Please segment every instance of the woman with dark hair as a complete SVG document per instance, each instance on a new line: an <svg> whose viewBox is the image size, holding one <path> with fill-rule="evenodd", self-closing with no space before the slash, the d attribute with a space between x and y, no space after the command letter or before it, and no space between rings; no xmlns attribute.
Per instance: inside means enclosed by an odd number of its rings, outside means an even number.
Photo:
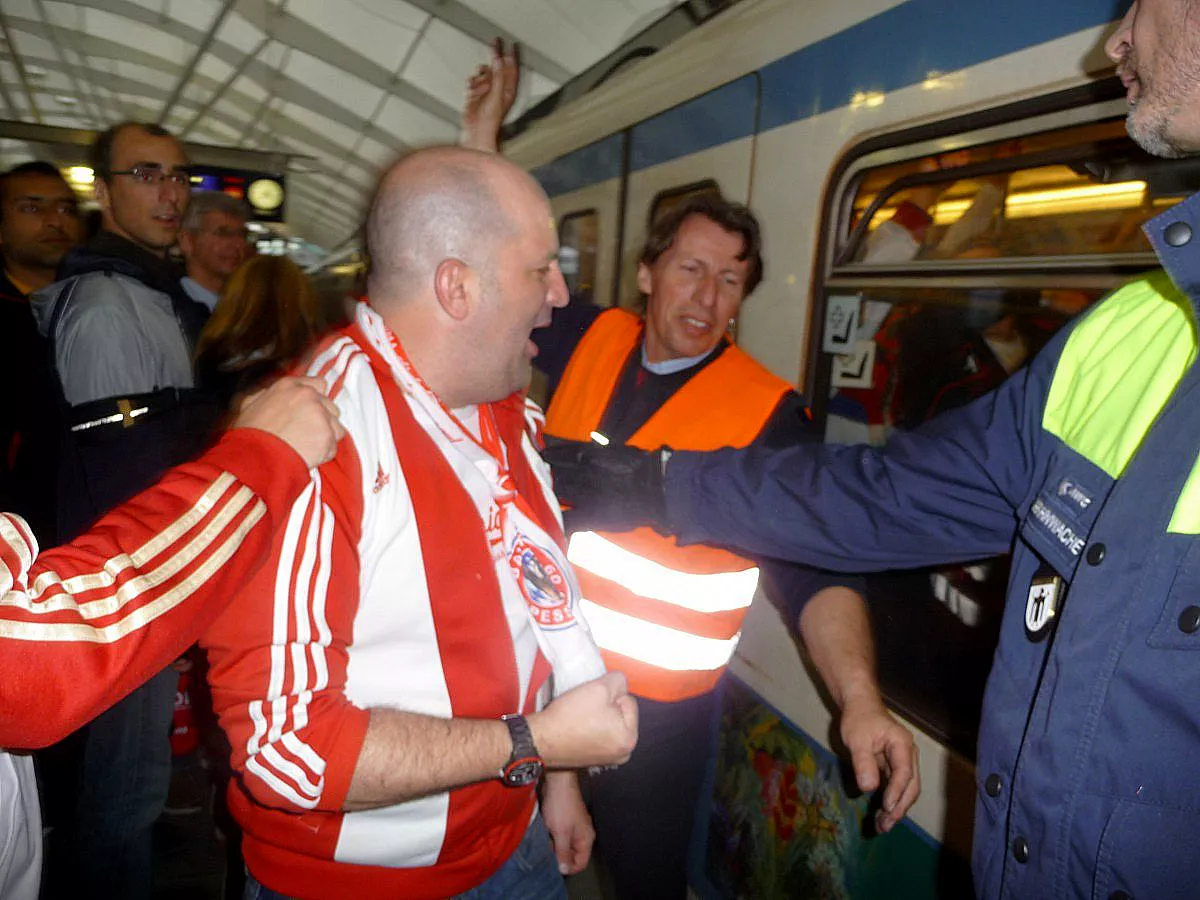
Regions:
<svg viewBox="0 0 1200 900"><path fill-rule="evenodd" d="M279 256L256 256L239 267L228 281L212 316L204 327L197 344L196 367L199 381L219 396L227 405L235 395L282 374L310 347L324 328L317 297L304 272L288 258Z"/></svg>

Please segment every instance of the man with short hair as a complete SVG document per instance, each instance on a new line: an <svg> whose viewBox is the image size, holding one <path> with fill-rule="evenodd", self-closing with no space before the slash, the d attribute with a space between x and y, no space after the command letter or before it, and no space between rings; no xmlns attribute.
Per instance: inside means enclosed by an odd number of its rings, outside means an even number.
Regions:
<svg viewBox="0 0 1200 900"><path fill-rule="evenodd" d="M99 135L92 149L95 194L102 216L102 229L87 245L73 250L61 261L60 280L35 294L30 301L40 329L50 343L66 422L58 483L58 538L67 539L79 533L109 509L148 486L170 468L196 455L208 441L215 414L193 391L192 346L207 311L185 296L167 253L175 243L190 193L190 172L181 142L159 126L126 122ZM168 669L97 719L86 732L75 811L66 828L56 828L50 851L64 853L63 864L50 865L51 876L73 882L63 893L91 892L98 896L146 897L152 881L152 825L163 808L170 777L168 730L173 713L176 676Z"/></svg>
<svg viewBox="0 0 1200 900"><path fill-rule="evenodd" d="M716 547L678 548L672 540L614 518L590 522L586 500L569 512L570 554L586 594L585 613L610 668L625 673L640 708L640 745L628 766L590 778L590 803L597 830L597 850L622 900L685 897L690 840L709 754L695 751L710 745L718 685L736 647L745 615L760 583L785 614L787 626L798 630L819 673L840 711L840 734L850 753L859 789L872 792L888 779L875 825L885 832L903 818L921 790L912 735L886 711L878 688L869 619L855 580L773 560L752 560ZM727 328L763 276L760 228L750 209L707 192L684 200L653 224L639 260L638 280L645 316L622 309L604 310L578 298L556 313L550 327L535 333L536 364L548 377L552 399L547 416L546 435L643 447L706 448L812 440L807 407L798 393L727 339ZM490 67L482 67L469 79L463 131L496 134L515 94L519 71L514 54L497 43Z"/></svg>
<svg viewBox="0 0 1200 900"><path fill-rule="evenodd" d="M224 284L248 255L247 234L248 208L242 200L217 191L203 191L192 196L183 217L179 238L179 248L184 258L187 273L181 280L184 291L196 302L204 305L210 313L214 310Z"/></svg>
<svg viewBox="0 0 1200 900"><path fill-rule="evenodd" d="M765 447L672 455L664 470L662 454L609 453L582 445L564 449L555 484L568 502L577 488L624 518L663 520L683 544L703 539L855 572L919 566L1014 553L1007 600L984 702L978 745L973 871L979 898L1194 898L1200 878L1200 858L1180 839L1199 830L1200 682L1200 367L1197 363L1200 292L1200 195L1194 195L1143 225L1164 268L1132 280L1062 329L1033 361L994 392L909 432L895 433L884 448ZM1200 153L1200 1L1137 0L1105 45L1129 94L1128 132L1147 151L1169 157ZM590 488L603 482L604 498Z"/></svg>
<svg viewBox="0 0 1200 900"><path fill-rule="evenodd" d="M578 608L580 591L569 566L548 470L536 450L541 411L524 399L535 348L530 338L567 299L548 200L528 175L497 156L459 148L432 148L409 155L385 175L369 214L368 237L373 267L355 322L319 345L308 371L325 379L348 434L334 460L318 469L264 566L205 636L214 704L232 746L236 779L229 805L244 831L243 851L256 896L444 898L469 891L472 898L565 898L562 874L582 870L590 853L592 829L571 768L624 762L636 741L636 707L619 674L607 674ZM539 814L536 792L543 766L547 771Z"/></svg>
<svg viewBox="0 0 1200 900"><path fill-rule="evenodd" d="M761 579L767 594L783 608L789 628L797 628L841 714L841 735L851 754L860 789L873 791L890 775L877 825L886 832L905 815L920 790L912 737L884 708L875 676L873 648L865 605L853 580L771 560L751 559L715 546L680 548L669 538L618 520L589 521L589 501L583 497L569 516L570 555L586 595L585 613L610 668L624 672L639 703L643 739L628 766L591 778L591 808L597 827L597 850L622 900L685 898L689 844L709 754L695 751L710 744L719 684ZM721 446L778 445L811 439L808 410L799 394L728 340L726 331L763 275L758 221L747 208L710 193L686 199L652 225L638 265L638 286L646 305L644 317L623 309L604 310L576 300L538 340L538 360L555 388L547 416L547 436L652 448L714 449Z"/></svg>
<svg viewBox="0 0 1200 900"><path fill-rule="evenodd" d="M56 398L47 374L46 351L29 308L29 294L52 283L63 256L80 241L82 232L76 195L53 164L28 161L0 175L0 321L0 383L14 387L0 392L0 507L21 514L44 541L54 538L54 482L56 478Z"/></svg>

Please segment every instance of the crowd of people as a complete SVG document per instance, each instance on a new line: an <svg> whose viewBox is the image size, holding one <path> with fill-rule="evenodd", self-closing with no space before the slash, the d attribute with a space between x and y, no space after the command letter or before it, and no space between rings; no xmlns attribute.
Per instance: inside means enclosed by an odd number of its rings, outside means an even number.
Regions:
<svg viewBox="0 0 1200 900"><path fill-rule="evenodd" d="M364 228L371 258L366 297L339 328L320 321L310 286L292 263L247 251L247 210L223 195L192 195L185 147L162 127L127 121L101 134L92 149L99 231L84 243L75 196L53 165L25 163L0 178L3 361L10 368L0 439L0 729L0 897L149 897L154 877L153 826L167 799L176 660L198 641L220 730L228 809L241 834L243 897L559 898L595 850L619 898L681 898L716 692L760 586L802 638L834 703L858 788L881 793L878 828L887 832L907 813L921 788L914 742L880 699L866 606L852 572L958 560L1016 548L1004 627L984 709L974 867L979 896L1189 896L1197 873L1191 854L1161 854L1190 820L1195 715L1187 666L1162 650L1187 650L1200 618L1191 593L1196 409L1186 399L1195 357L1190 200L1146 226L1167 271L1136 280L1076 322L1000 389L878 447L824 448L814 438L803 398L729 341L725 331L764 274L758 222L746 207L710 195L689 199L653 224L637 265L643 314L568 297L550 205L536 181L497 153L496 136L516 94L517 60L501 47L469 81L462 146L416 150L383 173ZM1137 0L1108 46L1133 100L1129 133L1149 151L1171 156L1199 149L1195 0ZM44 878L41 818L30 750L69 740L41 766L51 825ZM546 413L525 396L534 365L550 376Z"/></svg>
<svg viewBox="0 0 1200 900"><path fill-rule="evenodd" d="M0 231L14 329L5 332L25 376L38 373L39 399L11 411L2 506L25 517L6 519L12 645L0 657L5 718L0 744L16 749L55 744L38 759L49 828L43 896L148 897L154 880L153 829L171 784L170 730L179 656L196 640L222 732L213 767L242 851L227 877L231 896L477 896L561 896L564 877L586 867L595 840L620 897L684 896L687 849L704 761L689 745L706 739L715 692L763 570L846 713L844 732L866 791L892 774L879 824L885 831L903 816L919 789L911 737L885 710L873 679L871 644L862 599L846 579L716 551L664 600L685 609L693 589L731 596L673 628L723 652L662 659L628 648L599 611L619 612L620 576L576 559L581 541L621 537L580 532L568 545L549 470L538 454L544 434L570 434L592 374L563 378L568 360L596 356L581 336L593 320L619 323L627 346L601 356L618 366L640 335L639 318L568 302L549 205L540 186L496 153L496 134L516 95L517 59L498 45L492 62L469 79L462 145L414 152L383 176L366 228L372 263L366 295L348 326L327 329L308 280L292 262L247 251L247 207L226 194L192 193L184 146L161 127L129 121L101 134L91 152L100 230L83 242L75 195L52 165L28 163L3 177ZM746 208L718 200L682 209L652 237L645 256L650 390L609 430L626 440L667 405L669 440L688 446L672 398L715 348L723 361L683 404L722 402L740 426L702 446L799 435L807 416L800 397L727 342L715 319L698 336L676 319L689 304L676 273L682 255L703 255L728 318L761 277L758 224ZM4 756L25 796L26 855L0 865L6 893L36 895L39 853L28 758ZM524 395L538 346L559 390L548 420ZM711 376L757 390L762 401L738 416L734 392L712 390ZM53 663L63 679L23 694L9 669L30 675ZM680 552L662 540L640 551L649 560ZM649 742L628 767L640 719ZM585 801L576 772L593 766ZM80 669L93 673L85 690L72 682ZM55 712L29 723L33 704ZM296 454L314 471L304 485Z"/></svg>

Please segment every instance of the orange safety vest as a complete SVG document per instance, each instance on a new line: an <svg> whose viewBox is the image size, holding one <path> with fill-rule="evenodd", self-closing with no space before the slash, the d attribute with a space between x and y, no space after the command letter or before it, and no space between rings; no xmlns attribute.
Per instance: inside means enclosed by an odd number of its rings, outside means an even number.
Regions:
<svg viewBox="0 0 1200 900"><path fill-rule="evenodd" d="M702 545L679 546L674 539L643 527L625 533L579 532L571 536L567 555L577 571L584 599L582 609L609 668L625 672L633 694L661 701L679 701L711 691L731 658L759 580L754 562L723 549ZM791 387L733 345L681 387L628 441L629 445L649 450L664 446L695 451L748 446L760 433ZM617 309L603 312L587 331L569 361L546 416L546 434L586 442L599 427L629 356L641 345L644 323L632 313Z"/></svg>

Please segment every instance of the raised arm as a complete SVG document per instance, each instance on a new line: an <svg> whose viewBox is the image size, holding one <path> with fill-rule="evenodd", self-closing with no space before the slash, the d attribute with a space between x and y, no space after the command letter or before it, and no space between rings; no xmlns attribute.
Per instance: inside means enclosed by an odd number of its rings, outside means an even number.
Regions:
<svg viewBox="0 0 1200 900"><path fill-rule="evenodd" d="M938 564L995 555L1010 550L1019 515L1038 486L1033 477L1051 444L1042 440L1045 395L1069 328L1061 330L1031 365L989 394L964 407L944 413L915 431L895 433L884 448L861 446L835 447L804 443L783 447L752 446L742 450L641 452L632 448L560 441L550 443L544 455L554 468L556 493L566 504L588 509L589 519L622 531L639 524L655 524L685 543L707 542L735 547L750 554L788 560L834 571L865 572Z"/></svg>
<svg viewBox="0 0 1200 900"><path fill-rule="evenodd" d="M706 454L680 452L672 455L665 472L666 524L684 542L711 541L838 571L873 571L935 564L1000 554L1010 548L1020 508L1029 490L1039 442L1046 374L1037 362L1057 359L1058 339L1031 367L1018 373L993 392L964 407L943 414L915 431L895 433L885 447L800 445L773 449L722 450Z"/></svg>
<svg viewBox="0 0 1200 900"><path fill-rule="evenodd" d="M513 44L506 46L501 38L493 40L491 64L480 66L468 80L466 96L461 116L461 129L460 144L465 147L495 153L499 150L499 132L516 99L519 82L520 64L517 46Z"/></svg>
<svg viewBox="0 0 1200 900"><path fill-rule="evenodd" d="M274 532L307 481L307 468L331 456L342 431L327 401L307 379L285 379L246 403L234 426L213 449L199 459L170 471L161 481L103 517L92 529L68 544L38 554L37 543L21 518L0 513L0 747L23 748L52 744L97 715L168 664L197 639L260 562Z"/></svg>

